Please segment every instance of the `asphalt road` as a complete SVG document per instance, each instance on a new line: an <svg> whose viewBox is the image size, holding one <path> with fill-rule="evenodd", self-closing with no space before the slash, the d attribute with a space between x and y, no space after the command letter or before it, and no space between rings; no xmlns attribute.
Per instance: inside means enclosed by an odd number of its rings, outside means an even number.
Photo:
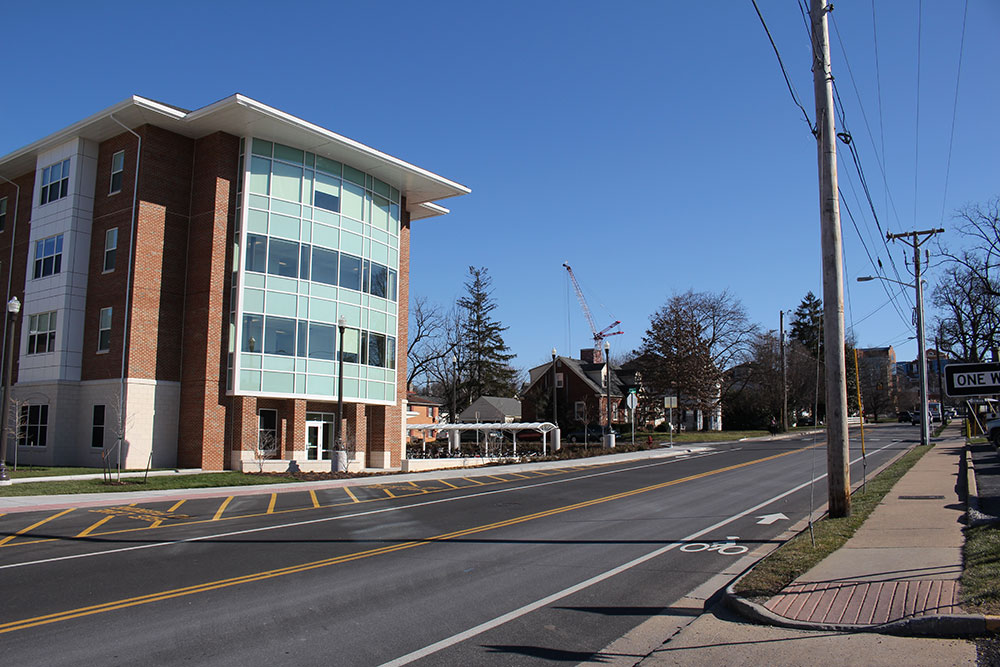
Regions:
<svg viewBox="0 0 1000 667"><path fill-rule="evenodd" d="M387 481L370 487L85 508L0 516L0 650L10 665L147 664L251 665L264 664L328 665L433 664L519 665L584 661L638 627L654 627L650 649L667 638L656 635L657 619L696 615L701 609L677 602L726 584L734 567L745 567L754 551L826 501L826 444L810 437L717 445L686 453L678 447L669 457L597 466L578 466L519 473L500 471L411 483ZM871 471L920 437L909 425L888 425L866 430L867 470ZM852 439L852 460L861 457L860 443ZM861 480L861 462L852 465L852 480Z"/></svg>

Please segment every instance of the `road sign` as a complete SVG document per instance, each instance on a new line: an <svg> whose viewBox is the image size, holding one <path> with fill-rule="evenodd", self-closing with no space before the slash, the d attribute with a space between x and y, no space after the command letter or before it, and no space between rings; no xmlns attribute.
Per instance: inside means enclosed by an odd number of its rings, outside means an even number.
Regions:
<svg viewBox="0 0 1000 667"><path fill-rule="evenodd" d="M948 396L979 396L992 395L1000 393L1000 363L975 363L949 364L944 367L945 381L945 391Z"/></svg>
<svg viewBox="0 0 1000 667"><path fill-rule="evenodd" d="M677 408L677 396L664 396L664 407L670 409Z"/></svg>
<svg viewBox="0 0 1000 667"><path fill-rule="evenodd" d="M637 405L637 396L633 393L629 393L626 398L626 402L627 406L630 410L634 410Z"/></svg>

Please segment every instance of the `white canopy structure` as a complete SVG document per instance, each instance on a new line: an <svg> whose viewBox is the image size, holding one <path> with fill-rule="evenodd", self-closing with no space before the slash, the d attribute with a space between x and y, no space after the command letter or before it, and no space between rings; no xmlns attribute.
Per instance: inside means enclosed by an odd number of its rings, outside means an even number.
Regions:
<svg viewBox="0 0 1000 667"><path fill-rule="evenodd" d="M549 422L512 422L510 423L442 423L420 424L405 424L406 431L417 430L431 430L460 433L464 431L474 432L478 431L493 432L498 431L512 433L515 455L517 444L517 433L525 430L541 432L542 436L543 454L547 454L547 439L548 433L558 429L555 425ZM452 441L449 437L449 452L451 448Z"/></svg>

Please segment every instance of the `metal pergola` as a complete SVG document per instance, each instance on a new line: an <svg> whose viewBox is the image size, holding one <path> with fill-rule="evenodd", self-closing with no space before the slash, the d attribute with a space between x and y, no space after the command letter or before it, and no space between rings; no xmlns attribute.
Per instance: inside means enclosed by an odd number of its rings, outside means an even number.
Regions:
<svg viewBox="0 0 1000 667"><path fill-rule="evenodd" d="M532 422L528 423L513 422L509 423L442 423L420 424L406 424L407 432L415 430L431 430L451 432L469 432L484 431L489 432L493 431L508 432L512 433L514 453L516 456L517 446L517 433L524 431L536 431L542 434L543 455L547 455L547 437L549 432L558 429L555 425L549 422ZM452 444L449 439L449 450Z"/></svg>

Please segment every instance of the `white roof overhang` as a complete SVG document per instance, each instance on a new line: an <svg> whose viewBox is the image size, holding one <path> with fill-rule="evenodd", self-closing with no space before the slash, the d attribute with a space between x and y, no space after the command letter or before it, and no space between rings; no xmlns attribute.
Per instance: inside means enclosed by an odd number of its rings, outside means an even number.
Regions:
<svg viewBox="0 0 1000 667"><path fill-rule="evenodd" d="M429 424L406 424L407 430L417 430L432 429L440 431L514 431L531 430L543 432L548 432L556 429L555 425L549 422L533 422L531 423L451 423Z"/></svg>
<svg viewBox="0 0 1000 667"><path fill-rule="evenodd" d="M37 154L77 137L99 142L112 138L124 131L119 122L131 129L147 123L195 139L221 131L237 136L255 136L286 144L349 164L397 188L406 198L411 220L446 214L448 210L432 201L471 193L467 187L385 153L242 95L236 94L195 111L187 111L138 96L134 96L31 144L0 158L0 174L12 178L34 170Z"/></svg>

